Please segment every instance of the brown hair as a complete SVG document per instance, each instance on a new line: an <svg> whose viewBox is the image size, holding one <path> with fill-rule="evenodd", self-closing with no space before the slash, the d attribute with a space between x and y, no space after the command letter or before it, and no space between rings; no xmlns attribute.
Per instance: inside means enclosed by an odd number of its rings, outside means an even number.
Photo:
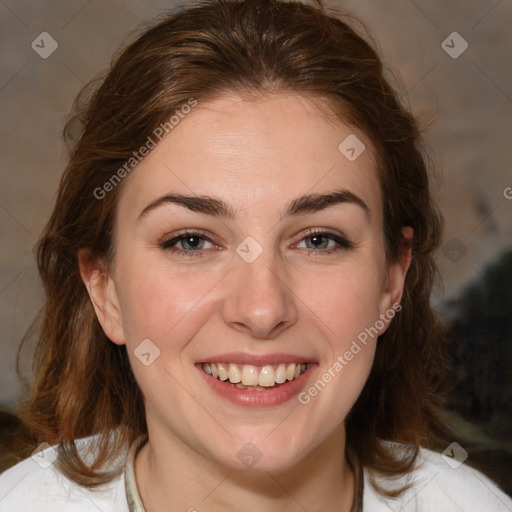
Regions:
<svg viewBox="0 0 512 512"><path fill-rule="evenodd" d="M431 200L426 164L419 145L418 126L387 81L378 53L344 21L319 5L263 0L210 0L170 15L148 30L118 56L98 89L74 117L81 129L60 185L56 206L39 243L37 253L39 269L46 295L36 352L34 390L25 407L24 421L40 440L60 444L60 468L75 481L85 485L97 485L113 477L105 468L125 445L146 432L143 398L133 376L125 348L109 341L99 325L79 272L77 252L87 247L96 259L108 262L112 254L116 207L123 182L97 200L94 191L103 186L146 141L148 136L192 98L200 102L226 92L271 94L278 92L295 92L326 100L335 115L361 129L374 144L384 204L384 229L388 260L397 260L406 242L401 233L402 226L413 226L412 263L406 279L401 311L378 342L375 360L368 382L347 420L347 440L365 466L387 476L410 471L420 446L437 447L445 432L438 410L445 366L443 327L429 303L436 268L432 256L441 239L441 220ZM97 450L92 464L86 464L79 457L74 440L97 433ZM402 442L413 447L408 456L394 454L379 439Z"/></svg>

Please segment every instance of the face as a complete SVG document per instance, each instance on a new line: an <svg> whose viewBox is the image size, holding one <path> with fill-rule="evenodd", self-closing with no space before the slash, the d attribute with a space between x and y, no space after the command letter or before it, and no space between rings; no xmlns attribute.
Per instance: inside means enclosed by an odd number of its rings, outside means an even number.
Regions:
<svg viewBox="0 0 512 512"><path fill-rule="evenodd" d="M327 444L341 441L344 435L344 420L360 393L372 367L377 336L385 330L395 312L392 305L400 300L408 259L389 265L385 259L381 194L370 141L351 126L328 120L313 103L298 95L278 95L248 102L232 94L196 106L142 162L124 182L117 209L114 257L109 276L83 270L102 327L113 342L126 345L134 373L144 395L150 439L162 439L188 449L196 456L232 468L247 468L258 457L257 469L276 471L294 465ZM355 135L367 147L354 161L337 148L349 135Z"/></svg>

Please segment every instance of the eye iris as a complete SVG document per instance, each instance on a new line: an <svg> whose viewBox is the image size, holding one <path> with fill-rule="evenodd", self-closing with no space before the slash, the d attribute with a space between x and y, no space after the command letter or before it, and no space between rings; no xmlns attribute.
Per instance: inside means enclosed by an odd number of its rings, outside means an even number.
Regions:
<svg viewBox="0 0 512 512"><path fill-rule="evenodd" d="M309 237L308 238L306 244L308 248L323 249L328 247L329 238L325 236L321 235L313 235ZM309 241L310 243L307 242Z"/></svg>
<svg viewBox="0 0 512 512"><path fill-rule="evenodd" d="M201 249L204 243L204 240L197 236L189 236L187 237L182 239L181 242L182 248L186 250L197 249Z"/></svg>

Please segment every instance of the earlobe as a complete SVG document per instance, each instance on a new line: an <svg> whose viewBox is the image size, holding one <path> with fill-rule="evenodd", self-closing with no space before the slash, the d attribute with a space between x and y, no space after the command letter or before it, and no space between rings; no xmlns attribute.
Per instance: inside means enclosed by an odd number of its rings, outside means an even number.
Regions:
<svg viewBox="0 0 512 512"><path fill-rule="evenodd" d="M101 268L97 261L94 260L89 251L85 249L81 249L78 254L78 259L81 276L90 298L92 304L99 322L108 338L115 343L121 345L125 343L124 330L122 324L122 318L115 284L111 276Z"/></svg>
<svg viewBox="0 0 512 512"><path fill-rule="evenodd" d="M412 227L407 226L401 230L404 237L407 242L403 245L400 259L390 264L388 270L387 287L382 297L381 306L381 314L386 312L395 305L400 303L403 293L406 276L412 260L412 243L414 232Z"/></svg>

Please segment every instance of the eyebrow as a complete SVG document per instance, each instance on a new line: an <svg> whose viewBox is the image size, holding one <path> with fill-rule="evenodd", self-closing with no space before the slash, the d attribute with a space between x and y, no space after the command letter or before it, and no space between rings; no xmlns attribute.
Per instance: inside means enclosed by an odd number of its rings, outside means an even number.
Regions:
<svg viewBox="0 0 512 512"><path fill-rule="evenodd" d="M195 195L168 194L155 200L145 207L140 213L137 218L138 221L149 212L165 204L176 204L195 212L215 216L224 217L228 219L235 219L237 215L237 211L229 205L220 199L211 196ZM322 211L336 205L345 203L354 204L362 208L368 217L370 216L370 211L368 206L360 197L349 191L345 190L336 190L332 192L324 194L307 194L299 197L293 200L289 203L281 217L281 219L288 216L295 216Z"/></svg>

